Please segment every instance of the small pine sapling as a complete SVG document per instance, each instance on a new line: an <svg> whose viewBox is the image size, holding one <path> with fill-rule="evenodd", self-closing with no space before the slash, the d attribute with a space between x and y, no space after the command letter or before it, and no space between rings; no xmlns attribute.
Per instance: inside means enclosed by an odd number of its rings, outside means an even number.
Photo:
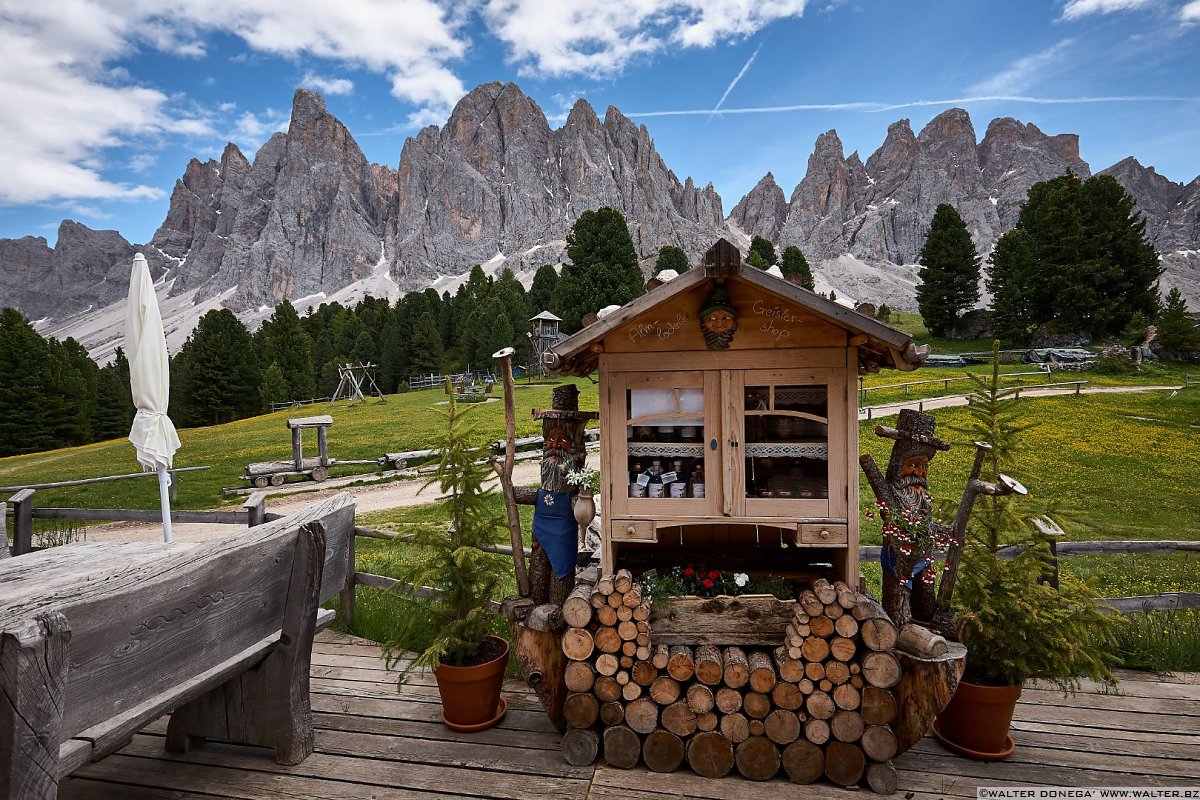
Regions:
<svg viewBox="0 0 1200 800"><path fill-rule="evenodd" d="M1058 589L1045 580L1052 567L1047 540L1034 522L1042 518L1063 519L1067 516L1057 505L1024 496L981 496L972 515L954 597L956 610L972 632L965 641L968 651L966 680L983 685L1020 685L1030 678L1047 680L1066 692L1077 689L1080 676L1112 684L1114 658L1113 636L1120 617L1106 612L1093 600L1093 586L1065 572L1060 576ZM988 466L992 478L1015 468L1030 424L1020 422L1021 404L1009 398L1013 390L1000 388L999 341L993 343L993 373L987 378L972 376L975 385L968 404L969 424L954 430L993 445ZM1019 552L1010 559L1000 558L1002 549L1012 546Z"/></svg>
<svg viewBox="0 0 1200 800"><path fill-rule="evenodd" d="M402 678L415 666L435 670L440 663L461 665L473 659L498 619L490 607L505 568L502 557L481 548L497 544L501 534L508 535L503 518L488 501L496 493L483 485L491 473L481 461L487 455L485 448L473 445L475 429L467 420L471 408L459 408L452 395L447 409L437 409L446 417L446 429L439 446L440 458L432 478L422 487L437 486L443 495L443 503L451 522L448 530L423 525L409 541L395 546L414 548L395 568L394 575L401 583L393 588L402 608L393 639L383 645L389 669L414 651L417 657L403 669Z"/></svg>

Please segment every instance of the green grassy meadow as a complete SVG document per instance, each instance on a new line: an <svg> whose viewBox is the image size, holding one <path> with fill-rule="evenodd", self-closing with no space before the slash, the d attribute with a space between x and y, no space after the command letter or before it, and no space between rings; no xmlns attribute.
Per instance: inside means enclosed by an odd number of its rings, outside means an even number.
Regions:
<svg viewBox="0 0 1200 800"><path fill-rule="evenodd" d="M240 499L224 498L220 488L249 485L239 479L247 463L291 459L291 440L286 419L330 413L335 422L329 431L329 453L335 460L373 459L390 452L432 448L441 429L441 416L434 411L447 399L440 390L427 390L387 396L387 404L376 400L350 407L342 402L331 408L324 404L296 408L211 427L179 430L182 445L175 459L175 467L210 465L211 470L179 475L177 509L211 508L224 503L240 504ZM0 459L0 485L21 485L138 472L132 445L122 439L76 447ZM158 508L158 486L152 478L38 491L36 504L83 507ZM530 417L529 408L550 406L551 385L517 386L517 436L540 434L541 426ZM479 405L473 415L481 442L490 442L504 436L503 403L491 402ZM587 379L579 379L582 410L597 410L597 389ZM315 432L305 433L305 457L316 455ZM363 466L331 469L332 476L360 473L370 468Z"/></svg>
<svg viewBox="0 0 1200 800"><path fill-rule="evenodd" d="M1027 446L1012 473L1037 496L1055 498L1078 513L1067 533L1071 540L1126 539L1198 539L1192 521L1200 518L1200 494L1191 489L1200 470L1200 385L1178 391L1019 399L1023 420L1037 425L1024 436ZM211 465L210 471L181 475L177 508L207 508L241 500L222 497L220 487L241 485L239 478L247 462L288 459L291 439L284 423L288 417L331 413L330 452L335 459L369 459L390 452L435 447L443 420L435 411L446 399L439 390L388 396L388 403L294 409L214 427L182 430L177 466ZM1195 553L1148 555L1111 555L1063 558L1062 568L1092 581L1097 596L1152 594L1168 591L1200 591L1200 560ZM74 448L0 459L0 485L66 480L136 471L132 448L124 439ZM1121 645L1128 666L1200 671L1200 611L1145 615L1143 624L1126 626ZM954 444L952 451L938 455L930 469L930 487L935 496L956 503L973 456L969 435L953 430L968 423L965 408L935 409L939 435ZM37 505L157 508L156 483L148 479L38 492ZM386 591L361 590L354 631L373 639L386 639L395 608ZM445 515L436 504L361 515L358 524L401 533L421 525L445 525ZM397 561L422 557L419 549L409 544L359 538L358 569L387 575ZM551 386L517 386L518 436L541 432L528 410L549 405ZM1082 373L1077 376L1094 383L1178 384L1184 371L1178 367L1152 367L1141 375L1118 378ZM482 444L503 436L503 404L493 402L475 407L471 414ZM929 368L909 374L893 373L867 377L867 386L958 376L967 371ZM860 425L860 452L870 452L882 468L886 464L891 442L873 435L874 421ZM598 409L597 385L580 379L581 409ZM929 396L967 393L967 382L928 384ZM879 544L878 524L864 520L862 543ZM864 480L859 481L862 511L869 507L873 498ZM863 565L869 584L879 584L878 564ZM530 509L521 507L527 545ZM498 518L504 519L499 497L491 500ZM306 453L315 451L315 439L305 439ZM507 593L514 589L510 574L502 587ZM1028 371L1028 366L1010 365L1006 371ZM870 403L884 402L873 392Z"/></svg>

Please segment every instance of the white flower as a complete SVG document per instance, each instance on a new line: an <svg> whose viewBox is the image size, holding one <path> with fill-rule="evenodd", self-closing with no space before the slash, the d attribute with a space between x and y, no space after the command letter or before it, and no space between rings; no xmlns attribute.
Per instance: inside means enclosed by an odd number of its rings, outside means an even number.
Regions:
<svg viewBox="0 0 1200 800"><path fill-rule="evenodd" d="M749 581L749 577L748 574L742 573L738 573L734 575L734 581L736 585L740 588L745 587Z"/></svg>

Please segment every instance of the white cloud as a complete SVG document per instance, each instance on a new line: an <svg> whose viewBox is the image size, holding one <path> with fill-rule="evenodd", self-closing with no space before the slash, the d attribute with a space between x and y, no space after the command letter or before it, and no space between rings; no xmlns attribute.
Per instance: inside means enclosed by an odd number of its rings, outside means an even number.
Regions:
<svg viewBox="0 0 1200 800"><path fill-rule="evenodd" d="M1007 68L969 87L967 91L971 94L1013 94L1025 91L1050 72L1053 66L1061 62L1068 52L1073 43L1074 39L1065 39L1044 50L1020 58Z"/></svg>
<svg viewBox="0 0 1200 800"><path fill-rule="evenodd" d="M620 74L633 59L648 57L669 47L708 47L722 41L749 37L776 19L801 16L807 0L636 0L627 4L605 0L486 0L482 13L492 33L509 46L511 59L519 64L521 74L536 76L586 75L590 77Z"/></svg>
<svg viewBox="0 0 1200 800"><path fill-rule="evenodd" d="M351 95L355 89L353 81L343 78L325 78L308 71L302 79L301 86L314 89L326 95Z"/></svg>
<svg viewBox="0 0 1200 800"><path fill-rule="evenodd" d="M1123 11L1134 10L1152 5L1158 0L1069 0L1063 8L1062 19L1074 20L1093 14L1106 14Z"/></svg>
<svg viewBox="0 0 1200 800"><path fill-rule="evenodd" d="M150 153L139 153L134 155L130 158L127 166L131 171L139 173L145 173L149 171L151 167L155 166L158 161L158 156Z"/></svg>
<svg viewBox="0 0 1200 800"><path fill-rule="evenodd" d="M464 56L468 41L459 34L467 18L462 10L446 11L434 0L197 0L164 3L159 0L57 0L38 2L0 1L0 128L0 205L73 199L160 198L162 190L112 181L104 176L106 151L145 138L167 135L216 135L204 113L179 109L182 100L138 83L126 72L113 64L145 47L182 57L199 58L207 53L205 38L216 32L239 37L256 53L296 58L311 56L387 74L395 97L444 116L466 90L448 64ZM258 127L272 128L276 119L239 118L236 133L251 142ZM352 88L350 82L339 78L321 89L332 94Z"/></svg>
<svg viewBox="0 0 1200 800"><path fill-rule="evenodd" d="M1179 15L1180 21L1186 24L1196 23L1200 23L1200 0L1192 0L1181 8Z"/></svg>

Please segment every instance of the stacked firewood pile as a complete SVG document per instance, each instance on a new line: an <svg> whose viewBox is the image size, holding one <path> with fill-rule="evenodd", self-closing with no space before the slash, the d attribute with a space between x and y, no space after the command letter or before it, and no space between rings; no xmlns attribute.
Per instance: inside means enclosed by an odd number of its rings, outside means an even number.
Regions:
<svg viewBox="0 0 1200 800"><path fill-rule="evenodd" d="M561 747L571 764L590 764L601 750L608 765L630 769L642 760L653 771L671 772L686 762L703 777L723 777L735 768L748 779L769 780L782 770L795 783L811 783L822 776L847 787L864 781L877 792L890 793L896 789L896 774L890 760L897 752L897 740L889 726L898 709L892 689L901 679L900 663L893 651L898 631L876 602L840 583L817 580L799 596L781 645L772 649L704 644L696 647L652 645L649 603L626 570L601 579L593 586L580 585L562 607L566 628L561 647L569 660L565 672L568 692L564 713L568 728Z"/></svg>

